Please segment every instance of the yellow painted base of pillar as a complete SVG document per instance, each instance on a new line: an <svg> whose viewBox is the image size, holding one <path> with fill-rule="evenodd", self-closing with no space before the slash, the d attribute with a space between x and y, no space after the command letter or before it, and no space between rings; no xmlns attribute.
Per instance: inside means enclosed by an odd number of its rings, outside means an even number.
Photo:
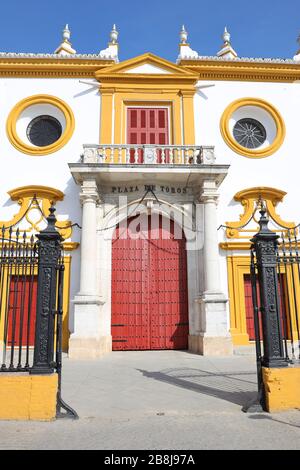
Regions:
<svg viewBox="0 0 300 470"><path fill-rule="evenodd" d="M58 384L58 375L54 373L50 375L36 375L8 373L0 373L0 420L25 420L48 421L55 419L56 413L56 399Z"/></svg>
<svg viewBox="0 0 300 470"><path fill-rule="evenodd" d="M284 410L300 408L300 367L298 366L290 365L289 367L281 368L263 368L263 378L267 411L272 412Z"/></svg>

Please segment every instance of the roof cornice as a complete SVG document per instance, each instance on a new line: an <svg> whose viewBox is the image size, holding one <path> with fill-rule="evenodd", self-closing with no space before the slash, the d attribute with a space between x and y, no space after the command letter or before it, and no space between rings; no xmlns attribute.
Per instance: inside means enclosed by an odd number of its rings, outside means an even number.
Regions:
<svg viewBox="0 0 300 470"><path fill-rule="evenodd" d="M5 58L9 59L10 58L17 59L21 58L32 59L54 59L58 61L63 61L67 60L80 59L88 60L89 59L103 61L110 60L111 63L116 63L115 58L109 56L105 56L97 54L71 54L67 56L62 56L58 54L54 53L14 53L11 52L9 53L0 52L0 59Z"/></svg>
<svg viewBox="0 0 300 470"><path fill-rule="evenodd" d="M300 80L300 62L290 59L254 59L242 58L230 59L214 57L203 57L193 60L182 60L179 65L190 70L199 73L199 80L254 81L277 82L292 82Z"/></svg>
<svg viewBox="0 0 300 470"><path fill-rule="evenodd" d="M13 77L23 76L28 77L63 77L67 78L76 77L85 77L94 78L95 72L101 69L115 64L115 61L111 59L104 59L96 55L86 55L76 54L68 56L61 56L57 54L6 54L0 53L0 76Z"/></svg>
<svg viewBox="0 0 300 470"><path fill-rule="evenodd" d="M79 77L85 77L94 78L96 73L96 77L104 81L109 79L116 78L123 81L127 75L127 81L134 80L129 78L127 74L122 73L127 66L134 66L150 59L158 65L173 68L173 77L169 76L170 81L180 79L188 81L198 75L200 80L218 80L284 82L291 82L300 80L300 61L289 59L238 58L232 59L217 57L202 56L196 59L185 59L175 64L149 53L117 64L115 59L95 54L75 54L64 56L57 54L6 53L0 53L0 76L13 77L60 77L64 78ZM146 81L147 77L141 74L139 78Z"/></svg>

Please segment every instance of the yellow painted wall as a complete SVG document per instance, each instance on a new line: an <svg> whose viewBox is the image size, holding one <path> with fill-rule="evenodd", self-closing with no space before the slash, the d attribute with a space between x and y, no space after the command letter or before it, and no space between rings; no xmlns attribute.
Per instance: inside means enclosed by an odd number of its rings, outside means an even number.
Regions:
<svg viewBox="0 0 300 470"><path fill-rule="evenodd" d="M250 274L250 256L227 256L228 283L230 310L230 331L234 345L250 345L249 336L247 332L246 313L245 299L244 276ZM298 340L296 313L296 308L294 296L293 277L290 266L281 266L281 273L286 277L285 295L286 307L286 311L290 313L292 331L294 340ZM296 288L295 292L296 300L296 304L300 301L300 289ZM290 328L288 324L288 339L291 338ZM295 275L297 275L296 271L297 267L295 265Z"/></svg>
<svg viewBox="0 0 300 470"><path fill-rule="evenodd" d="M55 419L56 413L56 399L58 384L58 376L56 373L49 375L30 375L26 373L22 374L6 373L0 374L0 420L25 420L48 421Z"/></svg>

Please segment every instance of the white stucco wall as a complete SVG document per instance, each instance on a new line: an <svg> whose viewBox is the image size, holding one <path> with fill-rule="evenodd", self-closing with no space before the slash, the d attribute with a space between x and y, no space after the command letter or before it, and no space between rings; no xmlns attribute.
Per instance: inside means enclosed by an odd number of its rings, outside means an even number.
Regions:
<svg viewBox="0 0 300 470"><path fill-rule="evenodd" d="M81 211L79 199L79 188L74 182L69 170L68 163L78 161L82 152L82 143L99 142L100 122L100 97L98 89L87 84L80 83L79 79L3 78L0 81L0 148L1 174L0 179L1 183L0 200L0 220L10 220L12 216L18 212L19 208L17 203L10 200L6 192L19 186L34 185L40 185L54 187L65 193L64 201L57 203L57 215L64 219L69 219L81 225ZM75 129L73 135L67 144L57 152L44 156L30 156L20 152L14 148L8 139L6 132L6 122L11 109L21 100L29 96L38 94L48 94L60 98L70 106L75 116ZM80 249L71 252L72 260L72 270L70 298L73 298L79 287ZM72 241L80 241L80 230L74 227ZM72 303L70 303L70 323L72 328Z"/></svg>
<svg viewBox="0 0 300 470"><path fill-rule="evenodd" d="M240 205L232 201L233 196L236 192L249 187L258 186L269 186L284 190L288 193L281 208L282 215L287 219L297 218L297 209L298 177L299 159L297 152L299 141L300 84L248 82L217 82L204 82L213 86L209 88L204 88L199 91L195 98L196 143L204 145L215 145L215 149L217 158L216 163L224 163L232 165L228 174L220 189L221 197L219 207L219 220L221 224L227 220L234 220L240 214ZM220 131L220 120L223 112L228 105L235 100L246 97L261 98L275 106L282 116L286 126L286 135L283 145L276 153L268 157L260 159L253 159L241 156L230 149L224 141Z"/></svg>
<svg viewBox="0 0 300 470"><path fill-rule="evenodd" d="M218 210L218 217L219 225L229 221L239 220L239 216L243 211L242 206L232 198L237 192L250 187L263 186L274 187L287 192L284 202L278 205L278 211L284 220L290 220L300 223L299 194L299 180L298 169L300 168L299 139L300 87L299 83L275 83L224 81L206 82L202 85L212 85L198 90L194 99L195 115L196 143L203 145L215 145L216 163L230 165L229 173L220 187L220 198ZM283 145L276 153L268 157L257 159L247 158L234 152L224 141L220 131L220 119L227 106L235 100L248 97L263 99L276 107L285 122L286 130L286 135ZM222 288L227 293L227 281L226 252L220 252ZM219 231L220 242L225 239L224 229ZM247 252L239 252L238 255L247 255Z"/></svg>
<svg viewBox="0 0 300 470"><path fill-rule="evenodd" d="M233 200L234 194L243 189L255 186L271 186L288 192L283 203L278 205L278 211L284 220L300 221L300 212L298 200L299 187L298 168L300 167L298 150L299 132L300 84L248 82L216 82L203 82L212 86L198 90L194 99L195 113L196 145L214 145L217 158L216 163L230 165L229 173L220 188L220 199L218 213L218 221L219 225L232 220L237 220L242 211L241 205ZM81 224L81 212L79 200L79 187L74 183L67 163L79 161L83 143L99 143L100 121L100 97L98 89L82 82L78 79L2 78L0 82L0 158L2 163L0 201L0 220L8 220L18 212L19 206L9 198L6 192L16 187L36 184L57 188L65 193L65 201L57 203L57 211L59 215ZM6 134L6 122L8 114L18 101L35 94L49 94L64 100L71 108L75 117L75 130L71 139L61 150L49 155L38 157L26 155L15 149L9 141ZM286 127L286 135L283 145L274 155L261 159L250 159L237 154L230 149L224 141L220 132L220 120L223 112L229 104L237 99L246 97L259 98L267 101L278 109L284 119ZM72 252L72 277L70 298L73 299L79 288L80 250ZM220 253L222 289L227 293L226 253ZM80 231L75 228L72 241L80 241ZM224 240L224 231L219 230L220 241ZM70 325L72 330L72 303L71 306ZM146 68L143 73L150 73L153 69ZM105 283L111 282L106 278ZM130 73L137 72L131 69Z"/></svg>

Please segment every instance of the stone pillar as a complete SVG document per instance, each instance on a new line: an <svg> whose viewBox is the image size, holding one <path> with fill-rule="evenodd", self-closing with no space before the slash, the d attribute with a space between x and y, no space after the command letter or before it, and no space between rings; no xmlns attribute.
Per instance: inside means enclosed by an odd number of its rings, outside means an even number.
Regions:
<svg viewBox="0 0 300 470"><path fill-rule="evenodd" d="M82 205L81 257L80 280L80 289L74 300L74 332L70 337L69 357L79 359L88 359L100 357L105 353L111 351L111 336L104 336L101 327L101 306L103 302L100 296L100 287L97 283L98 263L97 230L97 206L100 201L97 185L95 179L91 178L83 181L81 188L80 198Z"/></svg>
<svg viewBox="0 0 300 470"><path fill-rule="evenodd" d="M80 290L78 295L86 297L97 295L96 280L95 272L97 267L96 265L97 241L96 226L97 222L96 217L96 206L99 201L99 197L95 180L88 180L83 182L80 195L80 199L82 206L82 221L81 244L81 258L80 281Z"/></svg>
<svg viewBox="0 0 300 470"><path fill-rule="evenodd" d="M198 312L200 318L198 334L190 337L190 349L195 352L205 355L227 355L233 352L231 337L229 333L229 328L226 309L227 299L221 289L220 276L220 267L218 237L217 228L218 224L217 217L218 192L214 181L206 180L203 184L200 196L200 202L204 205L203 250L203 264L202 268L204 272L204 287L196 300L199 307Z"/></svg>
<svg viewBox="0 0 300 470"><path fill-rule="evenodd" d="M221 293L220 280L219 255L217 224L217 212L218 194L215 187L215 183L209 181L204 183L201 198L201 202L203 202L204 210L204 236L203 240L204 278L206 296L215 294L218 295Z"/></svg>

